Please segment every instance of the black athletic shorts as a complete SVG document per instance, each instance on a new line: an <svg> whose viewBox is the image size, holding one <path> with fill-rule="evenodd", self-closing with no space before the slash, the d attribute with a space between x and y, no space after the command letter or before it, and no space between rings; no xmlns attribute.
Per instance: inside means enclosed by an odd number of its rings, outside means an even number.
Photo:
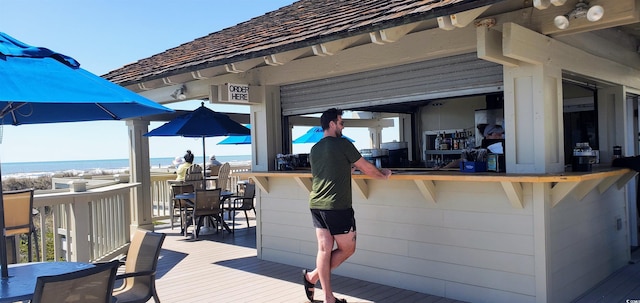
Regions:
<svg viewBox="0 0 640 303"><path fill-rule="evenodd" d="M345 234L349 233L351 230L356 231L356 225L353 208L342 210L329 210L311 209L314 227L319 228L328 229L332 235Z"/></svg>

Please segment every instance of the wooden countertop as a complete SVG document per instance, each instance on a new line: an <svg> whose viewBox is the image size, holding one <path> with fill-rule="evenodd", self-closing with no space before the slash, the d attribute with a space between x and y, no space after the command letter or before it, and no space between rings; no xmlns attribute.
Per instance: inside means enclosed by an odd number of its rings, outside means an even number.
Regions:
<svg viewBox="0 0 640 303"><path fill-rule="evenodd" d="M569 172L549 174L520 174L488 172L479 172L473 173L465 172L461 172L457 169L443 170L437 170L425 168L408 168L392 169L393 173L390 177L391 180L423 180L446 181L464 181L487 182L530 182L534 183L541 182L576 182L624 175L628 173L636 174L629 169L604 166L602 167L595 167L592 172ZM291 171L243 172L237 174L243 177L285 177L310 178L312 173L308 170L297 170ZM370 177L357 172L352 175L353 179L373 179Z"/></svg>
<svg viewBox="0 0 640 303"><path fill-rule="evenodd" d="M638 173L626 168L616 168L608 166L594 166L594 170L590 172L569 172L550 174L521 174L488 172L476 173L461 172L457 170L401 169L392 169L393 173L388 179L393 180L405 180L409 182L414 182L417 188L427 200L435 203L437 199L436 181L495 182L500 183L512 206L516 208L523 208L523 192L522 183L550 183L552 187L551 192L551 202L554 206L570 193L575 193L581 200L592 190L596 188L602 193L615 184L620 189ZM236 174L243 178L252 178L262 191L269 193L269 178L292 178L303 188L311 193L312 188L312 176L310 170L300 171L244 172ZM373 178L357 173L352 175L353 183L353 189L361 194L365 198L369 198L368 181Z"/></svg>

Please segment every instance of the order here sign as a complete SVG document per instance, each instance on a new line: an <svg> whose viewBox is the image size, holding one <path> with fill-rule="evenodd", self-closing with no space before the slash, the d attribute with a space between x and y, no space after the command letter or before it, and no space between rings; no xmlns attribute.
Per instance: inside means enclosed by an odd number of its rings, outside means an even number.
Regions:
<svg viewBox="0 0 640 303"><path fill-rule="evenodd" d="M240 104L256 104L261 103L262 99L260 86L253 86L246 84L225 83L211 86L210 99L213 102Z"/></svg>
<svg viewBox="0 0 640 303"><path fill-rule="evenodd" d="M249 85L245 84L235 84L227 83L228 96L228 100L231 102L249 102Z"/></svg>

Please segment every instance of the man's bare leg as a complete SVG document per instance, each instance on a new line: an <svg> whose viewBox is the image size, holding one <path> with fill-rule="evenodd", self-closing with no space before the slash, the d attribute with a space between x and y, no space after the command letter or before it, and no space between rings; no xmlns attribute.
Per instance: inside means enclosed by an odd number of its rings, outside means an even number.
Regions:
<svg viewBox="0 0 640 303"><path fill-rule="evenodd" d="M356 231L350 231L349 233L332 236L328 229L316 228L316 234L318 242L318 252L316 260L316 269L308 273L306 278L310 282L315 284L319 279L325 294L325 303L333 303L335 300L331 286L330 278L331 270L336 268L351 256L355 252L356 242ZM333 250L334 240L337 247Z"/></svg>

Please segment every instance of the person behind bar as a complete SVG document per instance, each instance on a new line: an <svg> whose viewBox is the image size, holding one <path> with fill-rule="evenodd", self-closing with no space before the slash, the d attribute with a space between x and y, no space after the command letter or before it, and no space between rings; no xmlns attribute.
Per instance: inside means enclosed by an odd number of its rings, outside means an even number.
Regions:
<svg viewBox="0 0 640 303"><path fill-rule="evenodd" d="M504 129L501 125L491 124L487 124L482 131L484 139L482 141L482 147L487 149L491 152L497 154L504 154L503 138L504 136Z"/></svg>
<svg viewBox="0 0 640 303"><path fill-rule="evenodd" d="M504 133L504 129L502 126L493 124L478 124L477 127L480 132L483 136L481 147L489 150L490 152L498 154L504 154L504 139L503 141ZM458 158L441 167L436 167L436 169L445 168L456 168L460 167L461 158Z"/></svg>
<svg viewBox="0 0 640 303"><path fill-rule="evenodd" d="M312 221L315 228L318 246L316 261L316 267L313 271L302 270L302 278L306 296L312 303L316 282L320 281L325 297L323 301L327 303L342 302L347 300L335 298L331 285L331 270L336 268L355 252L356 242L356 227L352 202L352 192L351 183L352 165L363 173L376 179L388 179L392 172L387 169L379 169L365 159L350 141L342 136L344 126L342 118L342 111L335 108L325 110L320 119L324 135L322 139L313 146L310 152L310 160L312 176L312 190L310 194L310 209L312 216Z"/></svg>

